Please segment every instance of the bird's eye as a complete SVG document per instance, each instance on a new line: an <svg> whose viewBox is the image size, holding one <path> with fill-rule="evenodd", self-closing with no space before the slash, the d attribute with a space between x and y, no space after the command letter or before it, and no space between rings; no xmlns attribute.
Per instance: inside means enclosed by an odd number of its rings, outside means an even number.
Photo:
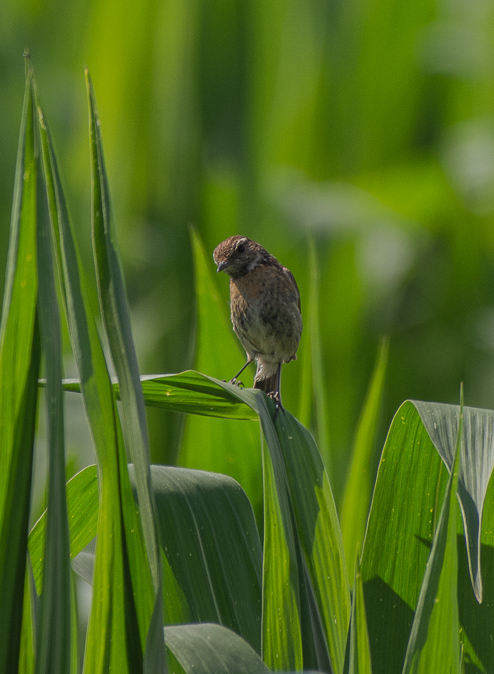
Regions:
<svg viewBox="0 0 494 674"><path fill-rule="evenodd" d="M245 252L245 244L240 244L239 246L238 244L237 251L240 255L241 254Z"/></svg>

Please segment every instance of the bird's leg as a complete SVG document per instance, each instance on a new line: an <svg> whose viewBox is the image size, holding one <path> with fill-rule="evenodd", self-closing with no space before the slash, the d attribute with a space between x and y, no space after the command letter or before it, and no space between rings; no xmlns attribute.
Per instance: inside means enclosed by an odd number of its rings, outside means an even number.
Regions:
<svg viewBox="0 0 494 674"><path fill-rule="evenodd" d="M248 358L246 362L236 375L231 379L229 383L234 385L243 386L242 382L238 381L239 376L254 359L250 356L248 356Z"/></svg>
<svg viewBox="0 0 494 674"><path fill-rule="evenodd" d="M281 361L278 365L277 377L276 382L276 391L267 394L275 403L275 410L274 421L276 418L279 410L281 409L284 413L285 411L282 405L281 398L281 370L282 364Z"/></svg>

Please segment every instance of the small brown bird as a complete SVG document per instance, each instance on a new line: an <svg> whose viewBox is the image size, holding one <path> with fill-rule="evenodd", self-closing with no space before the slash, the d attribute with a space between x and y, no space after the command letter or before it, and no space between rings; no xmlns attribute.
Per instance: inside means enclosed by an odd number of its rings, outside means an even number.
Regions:
<svg viewBox="0 0 494 674"><path fill-rule="evenodd" d="M295 359L303 327L302 323L299 290L293 275L259 244L244 236L232 236L218 245L212 254L219 273L225 269L230 278L231 319L234 331L239 338L247 354L247 361L229 383L238 383L238 377L254 359L258 363L253 386L264 391L276 402L276 411L282 409L280 389L281 365Z"/></svg>

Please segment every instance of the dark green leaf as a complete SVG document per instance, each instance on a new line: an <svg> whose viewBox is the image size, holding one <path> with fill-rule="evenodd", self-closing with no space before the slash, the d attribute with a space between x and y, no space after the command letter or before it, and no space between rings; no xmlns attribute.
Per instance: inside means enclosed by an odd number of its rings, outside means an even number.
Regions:
<svg viewBox="0 0 494 674"><path fill-rule="evenodd" d="M185 674L268 674L269 671L255 652L241 637L224 627L214 624L205 623L200 625L194 624L165 627L165 638L167 647L180 664Z"/></svg>
<svg viewBox="0 0 494 674"><path fill-rule="evenodd" d="M96 264L99 295L102 315L113 361L119 380L123 417L123 429L127 448L135 468L137 494L143 535L154 588L154 616L150 623L152 629L148 630L144 658L144 671L154 672L166 670L162 628L162 601L160 555L155 524L149 464L149 446L144 403L139 378L139 370L131 332L130 319L123 277L119 261L116 233L113 219L101 137L101 130L94 92L89 74L86 69L86 79L89 103L91 156L92 164L92 213L93 251ZM138 603L147 601L138 595L138 584L134 589L134 600Z"/></svg>
<svg viewBox="0 0 494 674"><path fill-rule="evenodd" d="M55 281L55 274L50 225L47 212L44 208L38 221L37 238L38 262L38 314L40 321L41 340L46 370L46 402L49 456L48 465L47 515L43 573L43 592L41 597L37 641L36 674L66 674L70 671L71 655L71 588L69 534L67 514L65 471L64 419L62 382L62 349L60 320ZM38 104L42 145L48 141L43 128L43 116ZM47 162L49 154L46 147L43 152L43 158ZM46 202L52 206L48 195Z"/></svg>
<svg viewBox="0 0 494 674"><path fill-rule="evenodd" d="M39 374L40 350L38 324L36 317L37 285L36 233L37 151L35 139L35 116L33 83L30 63L26 58L26 82L17 161L11 224L11 233L0 335L0 604L0 672L13 672L17 670L18 663L23 605L26 570L26 560L37 394L37 381Z"/></svg>

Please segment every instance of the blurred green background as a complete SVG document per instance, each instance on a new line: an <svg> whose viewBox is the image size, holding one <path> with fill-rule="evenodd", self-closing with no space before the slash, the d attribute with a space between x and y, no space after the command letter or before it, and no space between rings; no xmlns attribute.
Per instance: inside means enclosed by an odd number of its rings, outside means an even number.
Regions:
<svg viewBox="0 0 494 674"><path fill-rule="evenodd" d="M467 405L494 407L494 19L492 0L353 0L326 2L319 0L171 0L132 2L109 0L4 0L0 6L0 219L0 270L3 283L24 79L23 49L30 47L40 93L57 148L73 220L87 264L91 265L88 133L83 67L89 66L98 101L108 170L141 371L149 373L179 372L194 365L195 303L190 224L197 228L209 255L220 240L239 232L259 241L294 273L301 289L303 310L309 282L309 234L315 242L320 271L320 315L331 449L341 482L381 335L388 334L391 340L381 439L401 401L410 398L457 403L462 380ZM174 462L183 426L180 416L150 410L153 461ZM297 414L303 359L284 367L284 403ZM206 372L224 379L233 376L216 360ZM223 274L216 279L227 310L228 282Z"/></svg>

